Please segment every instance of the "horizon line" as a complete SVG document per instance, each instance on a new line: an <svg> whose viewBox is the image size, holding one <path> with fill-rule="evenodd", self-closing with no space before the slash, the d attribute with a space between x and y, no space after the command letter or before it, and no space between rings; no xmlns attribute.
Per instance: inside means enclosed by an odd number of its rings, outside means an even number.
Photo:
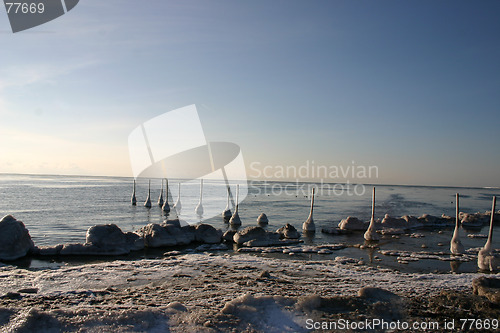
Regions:
<svg viewBox="0 0 500 333"><path fill-rule="evenodd" d="M324 182L324 179L314 180L285 179L260 179L248 177L246 181L254 181L278 183L291 182L299 183L314 184L319 181L323 184L343 184L371 186L393 186L416 187L450 188L488 189L500 189L500 186L476 186L442 185L412 184L377 183L350 182L348 179L343 182ZM83 177L114 178L128 178L132 180L136 177L130 176L95 175L83 174L61 174L39 173L22 173L0 172L0 175L38 176L55 176L62 177L60 176L73 177ZM163 177L139 177L137 178L150 179L166 179ZM166 178L169 179L179 179L184 180L183 178ZM237 180L244 180L242 179L234 179ZM211 179L207 178L205 179L209 180Z"/></svg>

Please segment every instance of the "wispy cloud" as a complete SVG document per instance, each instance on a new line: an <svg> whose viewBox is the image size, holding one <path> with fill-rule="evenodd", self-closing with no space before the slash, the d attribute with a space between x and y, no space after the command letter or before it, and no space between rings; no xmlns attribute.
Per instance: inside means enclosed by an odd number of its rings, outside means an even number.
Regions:
<svg viewBox="0 0 500 333"><path fill-rule="evenodd" d="M27 64L22 66L11 66L0 69L0 93L7 88L12 87L18 87L42 82L49 83L60 76L68 75L75 71L81 70L91 66L97 65L100 62L96 60L86 60L82 61L78 61L65 63L60 65L45 63L39 63Z"/></svg>

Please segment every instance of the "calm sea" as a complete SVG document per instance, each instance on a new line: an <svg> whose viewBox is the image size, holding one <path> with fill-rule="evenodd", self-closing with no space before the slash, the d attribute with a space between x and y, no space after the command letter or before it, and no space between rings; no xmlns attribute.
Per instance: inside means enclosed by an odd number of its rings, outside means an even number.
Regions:
<svg viewBox="0 0 500 333"><path fill-rule="evenodd" d="M36 245L53 245L61 243L84 242L87 229L93 225L114 223L124 231L133 231L149 223L161 223L165 217L157 203L162 181L158 179L151 180L151 194L153 207L149 210L143 206L148 190L148 179L139 179L137 183L137 206L131 206L132 178L1 174L0 179L0 215L10 214L25 223ZM491 199L493 195L500 195L500 189L377 185L376 217L381 218L386 214L393 216L430 214L439 216L443 214L454 216L454 197L457 192L461 194L461 211L468 212L491 210ZM248 194L238 208L243 227L256 224L256 219L261 212L267 213L270 222L267 229L274 230L289 222L299 230L309 214L311 183L253 182L249 183ZM369 221L371 201L371 186L336 186L329 184L316 184L317 189L314 212L314 218L318 229L336 226L341 219L350 215ZM428 250L447 251L452 229L441 233L431 231L425 232L426 237L417 239L407 237L392 241L391 248L408 250L412 248L416 251L421 250L421 243L426 243ZM225 204L225 184L204 180L204 204L208 213L216 216L206 216L201 220L223 230L228 228L220 216L209 207L216 195ZM199 185L196 181L182 184L181 193L182 210L180 218L192 221L198 219L193 212L199 200ZM306 240L310 243L363 243L362 234L339 236L328 235L317 232L315 238ZM461 230L461 237L465 247L476 247L484 245L485 239L471 239L466 237L469 231ZM175 182L171 182L169 203L172 207L178 195L178 188ZM364 257L364 253L353 253L354 249L346 249L343 254ZM494 242L494 247L499 248L500 231ZM474 233L488 233L485 228Z"/></svg>

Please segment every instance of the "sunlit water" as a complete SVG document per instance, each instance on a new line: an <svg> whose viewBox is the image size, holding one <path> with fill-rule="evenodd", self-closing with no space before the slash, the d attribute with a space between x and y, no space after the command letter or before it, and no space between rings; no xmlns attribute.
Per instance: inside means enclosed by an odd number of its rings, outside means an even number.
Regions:
<svg viewBox="0 0 500 333"><path fill-rule="evenodd" d="M93 225L114 223L124 231L133 231L149 223L160 223L166 218L157 204L162 180L152 180L152 208L148 209L143 206L148 190L148 181L140 178L136 186L138 206L131 206L132 178L66 176L13 175L0 175L0 215L10 214L25 223L36 245L53 245L61 243L85 242L86 230ZM393 216L412 215L419 216L425 213L438 216L444 213L453 216L455 208L454 197L457 192L461 195L461 211L472 212L491 210L491 196L500 194L500 189L482 188L465 188L377 185L376 218L383 218L385 213ZM256 225L256 219L261 212L266 213L270 222L267 229L273 231L289 222L299 230L309 214L311 183L249 182L248 194L239 207L242 227ZM371 201L371 186L346 187L316 184L317 190L314 212L314 218L318 232L313 239L303 239L307 243L344 243L350 245L363 243L362 233L347 235L329 235L319 232L323 228L335 227L342 218L352 215L364 220L369 220ZM330 256L309 255L303 254L293 257L308 259L326 259L338 256L361 258L368 262L376 256L383 260L372 263L409 271L450 271L450 263L434 260L424 260L408 265L399 265L394 257L387 257L375 251L349 247ZM427 246L426 251L448 251L453 229L444 229L441 234L436 230L420 230L416 232L425 234L425 238L413 238L403 235L398 239L384 237L380 242L380 248L410 251L422 251L422 243ZM220 215L225 205L225 184L205 179L203 202L208 213L215 214L213 202L222 202L224 206L216 216L206 216L201 220L225 231L228 227ZM199 200L199 182L182 184L181 195L182 210L179 218L191 221L199 220L194 213L194 208ZM461 230L461 239L466 249L485 245L485 239L471 239L466 236L470 233L488 233L486 225L482 230ZM177 187L173 181L170 191L169 204L173 205L178 196ZM458 271L476 271L476 262L462 263ZM500 247L499 237L494 238L494 248Z"/></svg>

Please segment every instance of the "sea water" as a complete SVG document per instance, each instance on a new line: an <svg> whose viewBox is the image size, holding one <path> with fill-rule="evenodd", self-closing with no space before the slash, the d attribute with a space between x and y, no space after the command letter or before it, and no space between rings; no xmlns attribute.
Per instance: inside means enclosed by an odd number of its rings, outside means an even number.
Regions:
<svg viewBox="0 0 500 333"><path fill-rule="evenodd" d="M137 206L131 206L132 178L104 177L1 174L0 179L0 215L11 214L26 225L35 244L39 246L65 243L84 242L87 229L96 224L117 224L124 232L136 230L150 223L161 223L166 217L157 203L161 185L161 179L151 179L151 194L152 208L148 209L143 206L148 190L148 179L138 179L136 188ZM363 232L346 235L329 235L320 232L322 228L336 227L341 219L354 216L366 221L371 217L371 185L356 185L289 182L275 182L249 181L248 194L238 207L243 227L257 225L256 220L260 213L266 213L269 219L268 230L274 231L288 222L300 231L303 223L309 215L311 187L316 187L314 215L317 231L314 237L304 238L306 244L343 243L349 245L363 243ZM455 216L455 193L460 193L460 211L471 213L490 210L492 195L500 195L500 189L386 185L376 185L376 218L383 218L386 213L396 218L403 215L419 216L425 213L438 216L442 214ZM411 251L421 251L424 243L427 251L448 251L453 228L441 230L418 230L424 238L413 238L402 235L398 238L385 237L380 243L380 248L385 249ZM199 200L199 184L195 182L184 182L181 189L181 202L183 207L179 218L191 221L208 223L225 231L229 227L219 215L198 218L194 213L194 208ZM449 270L449 263L428 260L417 264L413 263L408 267L402 267L394 258L348 246L345 250L336 251L335 256L344 255L370 261L374 256L383 258L374 263L409 270L413 268L420 271ZM209 206L215 194L223 195L226 185L222 182L204 180L204 203ZM485 226L480 230L469 231L461 229L461 239L466 249L484 246L485 239L466 237L471 233L487 234L489 228ZM172 208L178 195L177 186L169 186L169 203ZM462 271L475 271L475 262L463 264ZM500 230L499 237L494 237L493 248L500 248ZM316 259L311 254L304 259Z"/></svg>

